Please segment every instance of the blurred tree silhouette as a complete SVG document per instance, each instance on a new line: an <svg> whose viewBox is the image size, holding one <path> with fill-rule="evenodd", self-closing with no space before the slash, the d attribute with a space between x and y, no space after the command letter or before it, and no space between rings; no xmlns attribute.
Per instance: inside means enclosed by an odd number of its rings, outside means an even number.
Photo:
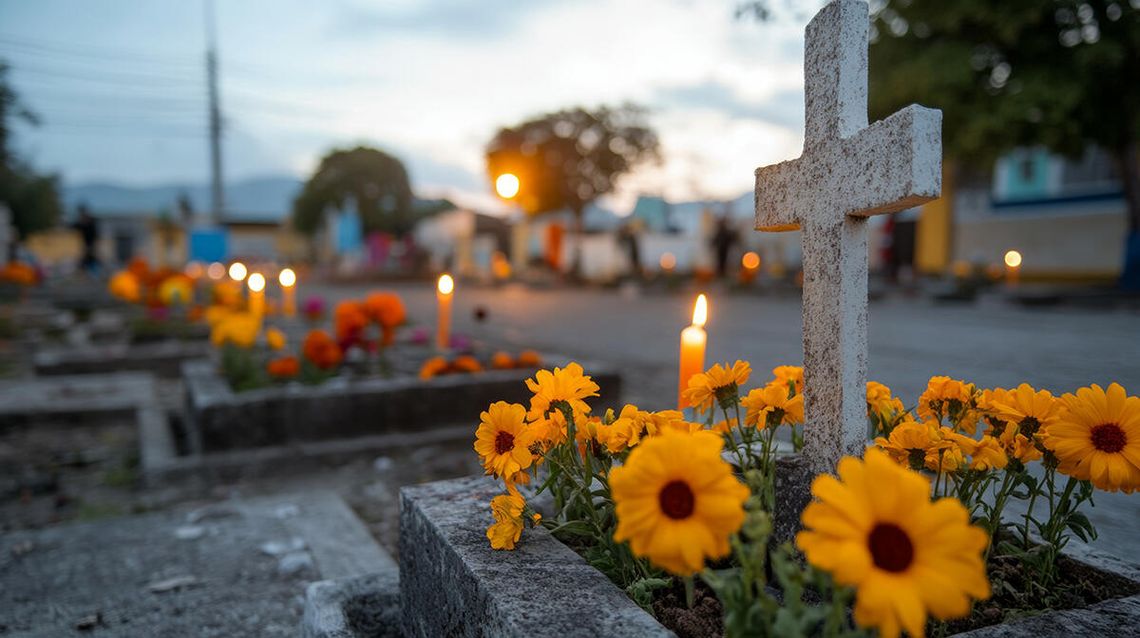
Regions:
<svg viewBox="0 0 1140 638"><path fill-rule="evenodd" d="M1016 146L1042 144L1057 152L1076 157L1091 143L1111 153L1122 180L1129 218L1125 269L1120 284L1140 290L1140 3L1135 0L1003 0L999 3L980 0L882 0L872 22L870 107L872 118L882 117L913 101L944 110L944 146L949 157L987 168L997 156Z"/></svg>
<svg viewBox="0 0 1140 638"><path fill-rule="evenodd" d="M7 80L8 65L0 60L0 201L12 211L12 222L17 234L17 240L26 238L30 233L52 227L58 220L61 212L56 175L38 175L32 167L18 158L10 146L12 126L18 119L37 126L39 121L35 114L25 107ZM4 248L3 259L11 259L14 246Z"/></svg>
<svg viewBox="0 0 1140 638"><path fill-rule="evenodd" d="M325 211L331 206L339 209L355 199L365 232L388 232L400 236L409 231L414 223L413 197L407 172L400 160L379 150L362 146L352 149L335 149L322 159L318 168L294 202L293 211L294 227L300 232L311 235L321 227Z"/></svg>
<svg viewBox="0 0 1140 638"><path fill-rule="evenodd" d="M613 192L618 180L642 162L660 159L658 136L648 125L645 109L630 103L615 108L603 106L591 111L579 107L546 114L498 131L486 149L487 170L493 183L502 173L513 173L520 179L520 189L516 199L525 212L532 215L566 209L574 214L576 240L571 270L575 274L580 272L580 247L583 214L587 206L602 195Z"/></svg>

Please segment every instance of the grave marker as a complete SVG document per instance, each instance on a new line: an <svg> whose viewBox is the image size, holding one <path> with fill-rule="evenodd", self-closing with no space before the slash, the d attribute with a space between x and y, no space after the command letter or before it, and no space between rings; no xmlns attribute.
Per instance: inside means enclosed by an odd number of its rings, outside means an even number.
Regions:
<svg viewBox="0 0 1140 638"><path fill-rule="evenodd" d="M858 0L835 0L818 13L805 30L805 141L801 158L757 169L755 194L756 228L762 231L802 230L804 282L803 289L803 323L805 386L805 456L813 472L830 472L843 454L861 455L866 444L865 389L867 352L867 216L898 212L938 197L941 189L941 111L912 105L871 126L867 125L868 5Z"/></svg>

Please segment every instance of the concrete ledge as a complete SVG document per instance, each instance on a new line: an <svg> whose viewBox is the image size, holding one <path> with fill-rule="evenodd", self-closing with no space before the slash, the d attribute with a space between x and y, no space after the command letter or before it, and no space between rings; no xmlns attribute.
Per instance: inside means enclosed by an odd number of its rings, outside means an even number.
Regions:
<svg viewBox="0 0 1140 638"><path fill-rule="evenodd" d="M576 553L541 529L527 530L515 551L493 551L484 533L492 520L488 501L502 490L495 482L482 476L402 488L401 493L400 538L400 594L403 630L407 636L484 636L532 638L544 636L669 636L673 635Z"/></svg>
<svg viewBox="0 0 1140 638"><path fill-rule="evenodd" d="M443 376L425 382L413 377L381 378L334 378L319 386L307 386L297 383L235 394L210 361L186 361L182 367L187 403L186 413L192 451L207 452L366 436L401 430L419 430L426 424L477 423L479 413L494 401L527 402L530 394L523 381L534 372L519 370L489 371L476 374ZM601 387L601 407L620 407L621 379L616 371L600 364L583 364Z"/></svg>
<svg viewBox="0 0 1140 638"><path fill-rule="evenodd" d="M999 625L990 626L954 635L960 638L1018 638L1030 636L1037 638L1068 638L1078 636L1135 636L1140 627L1140 595L1106 601L1085 608L1058 611Z"/></svg>
<svg viewBox="0 0 1140 638"><path fill-rule="evenodd" d="M206 341L177 341L170 340L134 345L123 343L77 347L60 347L41 350L34 357L36 375L47 376L100 373L126 371L147 371L163 378L178 378L181 373L181 364L185 361L209 356L212 347Z"/></svg>
<svg viewBox="0 0 1140 638"><path fill-rule="evenodd" d="M307 638L398 638L403 636L400 626L400 592L398 571L394 568L379 573L344 579L319 581L311 584L307 587L302 623L302 637Z"/></svg>

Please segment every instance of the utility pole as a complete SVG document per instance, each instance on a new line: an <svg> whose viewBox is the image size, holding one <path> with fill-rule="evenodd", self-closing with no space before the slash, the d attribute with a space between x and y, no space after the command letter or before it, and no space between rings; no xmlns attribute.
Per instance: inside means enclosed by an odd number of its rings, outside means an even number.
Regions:
<svg viewBox="0 0 1140 638"><path fill-rule="evenodd" d="M213 0L205 0L207 43L206 59L208 80L210 156L211 172L211 225L218 226L222 221L224 206L224 192L222 176L222 154L221 143L222 129L217 80L217 63Z"/></svg>

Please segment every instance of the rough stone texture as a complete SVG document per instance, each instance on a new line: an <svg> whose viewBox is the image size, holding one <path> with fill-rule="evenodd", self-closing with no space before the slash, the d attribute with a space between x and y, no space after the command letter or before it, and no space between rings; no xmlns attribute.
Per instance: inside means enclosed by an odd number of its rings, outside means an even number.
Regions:
<svg viewBox="0 0 1140 638"><path fill-rule="evenodd" d="M398 638L404 635L400 626L400 594L398 569L393 569L363 576L312 583L307 590L302 626L302 637L307 638Z"/></svg>
<svg viewBox="0 0 1140 638"><path fill-rule="evenodd" d="M229 501L188 511L170 512L7 534L0 538L0 625L13 635L50 637L72 635L81 619L96 616L94 636L296 636L302 613L302 593L310 580L342 578L394 568L343 503L328 491L245 501ZM308 560L295 560L302 553Z"/></svg>
<svg viewBox="0 0 1140 638"><path fill-rule="evenodd" d="M1126 598L1107 601L1082 609L1060 611L957 634L961 638L1020 638L1031 636L1038 638L1069 638L1079 636L1123 637L1140 635L1140 595Z"/></svg>
<svg viewBox="0 0 1140 638"><path fill-rule="evenodd" d="M803 155L798 159L757 169L755 194L756 228L764 231L802 228L804 283L803 327L805 380L805 454L818 472L831 471L842 454L860 454L865 444L865 386L867 362L867 216L900 211L938 197L941 187L941 112L913 105L872 126L867 126L867 82L868 4L855 0L834 0L818 13L805 30L805 95L806 129Z"/></svg>
<svg viewBox="0 0 1140 638"><path fill-rule="evenodd" d="M427 424L478 423L478 414L495 401L527 402L530 394L523 380L533 373L515 370L491 371L467 375L449 375L425 381L410 377L349 379L335 378L318 386L305 386L297 383L235 394L210 361L190 361L183 365L187 404L187 423L194 452L207 452L366 436L395 431L422 429ZM621 375L599 364L586 364L605 399L598 405L620 407Z"/></svg>
<svg viewBox="0 0 1140 638"><path fill-rule="evenodd" d="M46 376L100 373L123 371L147 371L164 378L178 378L181 374L181 365L185 360L206 358L211 352L210 344L203 341L180 341L169 340L135 345L121 343L45 349L36 353L34 360L36 374Z"/></svg>
<svg viewBox="0 0 1140 638"><path fill-rule="evenodd" d="M573 551L541 529L527 530L515 551L492 551L484 532L492 521L488 501L501 490L492 480L482 477L432 483L401 489L400 562L401 602L404 632L410 636L514 636L530 638L538 636L668 636L673 635Z"/></svg>
<svg viewBox="0 0 1140 638"><path fill-rule="evenodd" d="M810 485L816 475L806 457L800 453L777 457L775 483L775 507L773 513L773 539L778 543L794 541L795 534L802 529L800 517L803 510L811 500Z"/></svg>

